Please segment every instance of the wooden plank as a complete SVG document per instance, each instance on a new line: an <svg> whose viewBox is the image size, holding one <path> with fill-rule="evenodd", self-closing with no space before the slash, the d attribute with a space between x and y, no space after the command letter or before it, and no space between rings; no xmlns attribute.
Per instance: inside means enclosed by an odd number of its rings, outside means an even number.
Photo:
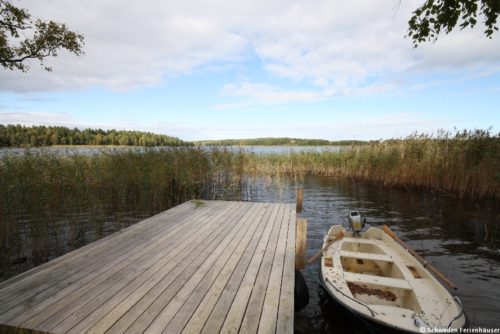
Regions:
<svg viewBox="0 0 500 334"><path fill-rule="evenodd" d="M39 295L39 291L44 291L62 282L67 279L71 282L75 280L74 274L82 274L81 267L92 270L91 265L102 265L105 259L99 256L103 256L117 254L123 252L123 248L117 246L116 243L123 242L122 246L128 246L127 241L136 245L138 241L136 237L144 234L145 228L154 225L150 229L153 237L155 223L160 218L155 216L154 219L149 219L147 225L140 223L142 226L135 229L131 229L128 233L119 233L110 250L111 243L98 243L95 251L89 249L83 252L75 251L76 255L67 257L65 261L61 262L57 259L53 261L58 263L54 266L50 266L51 262L47 263L49 266L45 270L39 271L21 281L17 281L11 286L6 287L0 291L0 298L3 302L0 306L0 312L3 321L6 312L18 305L21 301L31 299L33 296L44 297ZM172 218L172 226L165 225L163 228L167 230L176 228L178 224L177 217Z"/></svg>
<svg viewBox="0 0 500 334"><path fill-rule="evenodd" d="M100 273L94 271L96 269L105 265L109 266L113 263L101 261L101 263L98 263L94 266L90 266L89 263L85 262L80 263L76 268L72 268L74 269L77 275L72 276L71 279L63 281L62 288L64 288L67 286L72 286L76 283L82 283L78 279L85 276L84 274L88 274L90 270L95 272L92 274ZM44 302L46 296L51 291L35 289L34 288L35 298L28 298L24 300L29 300L30 304L34 305L38 301L43 300ZM139 240L132 240L137 249L144 249L144 247L140 237L145 237L141 236L137 238L134 238ZM116 259L116 251L109 252L108 250L107 256L103 259ZM128 258L127 254L130 249L126 249L121 253L126 253L116 260L122 260ZM157 233L158 235L154 237L151 241L151 243L163 235L161 233ZM180 225L175 225L174 230L169 232L179 231ZM74 267L73 261L67 264L67 267ZM45 277L44 275L43 280L49 280L53 277ZM56 286L52 286L49 288L57 290L57 285ZM117 246L118 250L124 250L119 247ZM185 227L189 227L189 224L185 224ZM119 243L114 243L115 245L119 245ZM26 296L19 296L24 298ZM118 263L117 261L114 263ZM123 241L122 239L119 240Z"/></svg>
<svg viewBox="0 0 500 334"><path fill-rule="evenodd" d="M274 333L276 330L276 324L281 292L281 285L283 272L287 238L288 230L289 226L290 214L286 209L282 217L282 222L272 266L271 272L266 292L258 329L258 332L263 333Z"/></svg>
<svg viewBox="0 0 500 334"><path fill-rule="evenodd" d="M71 298L75 299L85 295L85 289L89 289L96 286L109 277L111 273L111 269L115 270L126 267L130 261L135 260L163 242L171 237L183 232L186 228L191 229L192 227L186 221L179 225L165 234L161 233L151 237L145 248L143 238L137 238L133 244L135 248L120 248L122 255L117 257L115 251L99 259L95 265L86 265L69 280L63 281L62 283L51 286L50 289L40 291L34 290L35 298L24 299L24 303L17 307L2 315L2 319L9 317L9 323L19 326L38 313L42 313L47 316L50 316L48 307L63 298ZM113 247L114 243L110 242L108 247ZM199 211L195 215L203 214L203 212ZM216 204L214 208L215 213L218 205ZM17 315L12 319L11 314Z"/></svg>
<svg viewBox="0 0 500 334"><path fill-rule="evenodd" d="M109 302L115 307L89 329L88 333L103 333L110 327L135 304L144 296L172 270L182 264L187 263L198 256L201 251L206 251L206 246L228 225L227 224L219 224L206 234L202 229L195 240L183 248L179 248L177 252L173 254L174 258L164 265L156 272L151 276L141 275L139 280L133 285L130 285L123 289L121 294L115 295ZM99 307L99 313L104 314L108 308ZM212 224L205 224L204 231L208 228L212 228ZM161 261L166 263L167 256ZM128 295L123 293L127 291ZM135 285L139 285L136 289Z"/></svg>
<svg viewBox="0 0 500 334"><path fill-rule="evenodd" d="M186 235L176 238L170 243L166 242L162 244L160 248L152 250L134 262L129 263L125 269L117 272L111 276L103 283L85 293L84 300L76 299L70 304L66 301L57 305L60 311L44 321L44 322L37 326L37 329L49 331L64 332L68 330L85 318L85 322L91 322L92 314L97 312L99 318L101 317L114 307L118 302L137 288L142 283L171 260L176 258L181 251L188 252L192 246L197 240L193 239L193 235L187 234ZM207 236L218 230L211 223L224 213L232 210L229 205L225 210L220 210L217 216L213 217L200 212L201 216L197 219L190 219L191 224L200 226L199 231Z"/></svg>
<svg viewBox="0 0 500 334"><path fill-rule="evenodd" d="M225 264L244 236L246 236L252 225L245 223L251 220L255 215L255 211L259 206L253 205L244 218L241 219L241 228L232 235L226 238L216 250L209 256L192 276L177 293L173 299L165 306L151 324L150 324L144 333L159 333L163 331L165 327L176 314L182 305L186 303L189 297L194 291L197 295L203 293L203 287L198 292L197 287L204 282L212 282Z"/></svg>
<svg viewBox="0 0 500 334"><path fill-rule="evenodd" d="M283 206L279 206L277 214L274 219L274 226L264 252L263 257L261 262L255 261L246 273L249 274L242 283L224 323L221 330L222 333L232 333L240 331L246 333L251 333L257 331L263 303L271 269L279 233L281 226L282 219L278 218L282 216L284 210ZM203 333L208 333L204 328Z"/></svg>
<svg viewBox="0 0 500 334"><path fill-rule="evenodd" d="M237 223L228 225L227 229L207 246L201 247L200 254L176 267L125 313L113 326L109 328L108 333L122 333L126 331L127 333L142 332L150 324L168 302L172 299L185 283L202 264L205 260L223 241L227 235L232 235L240 227L239 223L241 222L240 218L244 213L246 207L240 207L240 211L234 211L227 217L227 221Z"/></svg>
<svg viewBox="0 0 500 334"><path fill-rule="evenodd" d="M296 221L296 230L295 247L296 251L295 256L295 268L300 270L305 269L306 263L306 254L307 232L307 219L297 218ZM289 223L293 226L293 221Z"/></svg>
<svg viewBox="0 0 500 334"><path fill-rule="evenodd" d="M352 273L346 271L343 273L345 281L350 282L366 284L371 284L381 286L390 287L407 290L413 290L413 288L406 279L401 279L389 277L384 277L372 275L356 273Z"/></svg>
<svg viewBox="0 0 500 334"><path fill-rule="evenodd" d="M343 239L344 243L347 242L355 243L359 244L360 243L364 244L377 245L376 241L375 240L359 238L345 237Z"/></svg>
<svg viewBox="0 0 500 334"><path fill-rule="evenodd" d="M242 259L235 270L220 297L214 307L210 305L216 300L209 294L193 315L183 331L185 333L199 333L202 331L210 333L218 333L239 290L243 287L249 290L247 297L243 296L244 304L237 305L242 307L241 317L237 322L238 329L252 287L247 283L251 278L252 284L258 271L258 267L264 254L275 220L279 207L278 205L274 205L266 210L266 214L261 218L265 223L265 228L254 250L249 245L249 251ZM255 269L253 273L249 270Z"/></svg>
<svg viewBox="0 0 500 334"><path fill-rule="evenodd" d="M106 309L106 307L102 309L101 307L97 308L93 312L76 324L76 326L69 328L64 324L61 324L54 328L55 331L58 331L70 333L79 333L86 332L96 323L108 312L112 310L113 306L117 306L110 303ZM223 210L226 212L225 217L230 217L234 212L235 206L231 206L229 209ZM198 236L201 235L206 237L206 239L210 239L210 235L204 231L199 230L194 234ZM212 235L217 238L222 230L218 230ZM216 225L220 221L217 217L214 221ZM194 241L193 236L189 236L189 241ZM192 221L193 225L197 226L197 221ZM166 269L171 269L177 266L170 266ZM228 226L226 224L223 229ZM175 265L179 265L178 261ZM154 299L157 296L153 296Z"/></svg>
<svg viewBox="0 0 500 334"><path fill-rule="evenodd" d="M56 311L61 309L65 306L64 303L69 303L76 300L79 303L84 304L88 299L89 293L85 289L92 292L94 287L101 282L112 274L113 270L119 268L116 266L108 268L109 270L101 275L96 279L90 281L90 284L80 284L83 282L79 281L74 286L79 289L73 289L69 295L67 290L63 292L67 294L64 298L55 298L60 296L56 296L62 291L60 291L52 298L45 299L42 305L35 306L40 310L40 316L34 316L25 324L30 326L41 320L38 317L46 318L51 316ZM136 259L136 253L130 256L119 264L119 267L124 268L128 267L129 261L135 259ZM144 255L148 248L144 249L144 246L140 254ZM29 315L33 315L33 310L30 312L25 312Z"/></svg>
<svg viewBox="0 0 500 334"><path fill-rule="evenodd" d="M163 332L168 333L180 333L193 314L199 307L202 300L207 301L207 298L213 302L209 302L213 307L218 299L231 275L247 250L247 245L256 245L262 233L266 221L262 219L266 209L266 205L262 204L258 204L258 212L247 222L252 224L241 240L237 243L236 248L233 252L226 252L229 258L224 265L219 268L215 266L211 268L213 280L208 273L192 293L186 302L177 312ZM249 252L252 254L255 246ZM208 307L205 304L203 308Z"/></svg>
<svg viewBox="0 0 500 334"><path fill-rule="evenodd" d="M294 302L295 274L293 262L294 262L296 250L295 249L296 242L295 227L296 216L291 206L289 212L290 214L287 239L281 290L278 314L276 333L293 333L294 329Z"/></svg>
<svg viewBox="0 0 500 334"><path fill-rule="evenodd" d="M369 253L359 252L340 250L340 257L344 257L360 259L367 260L374 260L390 262L394 262L394 261L391 256L383 254L379 254Z"/></svg>
<svg viewBox="0 0 500 334"><path fill-rule="evenodd" d="M0 283L0 298L4 299L3 293L18 287L16 284L24 279L28 277L33 279L41 272L48 270L53 270L69 259L78 256L78 257L85 256L90 251L94 251L99 249L99 247L105 246L109 240L121 237L125 234L130 233L138 229L142 229L152 221L161 218L165 218L186 210L193 205L191 202L186 202L175 207L151 217L114 233L77 249L48 262L27 271Z"/></svg>
<svg viewBox="0 0 500 334"><path fill-rule="evenodd" d="M207 201L206 206L196 209L194 203L187 203L135 225L103 241L96 242L95 248L90 244L72 254L12 280L10 284L0 284L0 296L7 296L7 307L1 302L0 324L53 333L144 333L162 333L268 332L289 333L293 331L293 302L295 247L295 205L284 204Z"/></svg>

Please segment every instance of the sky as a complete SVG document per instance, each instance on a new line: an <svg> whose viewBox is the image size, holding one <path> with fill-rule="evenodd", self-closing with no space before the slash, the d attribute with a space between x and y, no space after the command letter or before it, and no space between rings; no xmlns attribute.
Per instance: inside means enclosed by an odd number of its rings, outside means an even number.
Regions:
<svg viewBox="0 0 500 334"><path fill-rule="evenodd" d="M426 43L414 49L410 39L405 38L411 13L424 1L411 0L359 1L315 0L195 0L71 0L11 0L15 5L28 9L33 16L66 23L70 29L85 36L85 55L78 57L63 51L44 63L54 69L48 73L35 61L30 61L31 70L26 73L0 68L0 124L51 125L85 128L139 130L174 136L187 140L270 137L320 138L332 140L349 139L382 139L407 136L414 132L433 134L439 129L485 129L500 132L500 33L487 40L483 26L442 35L435 43Z"/></svg>

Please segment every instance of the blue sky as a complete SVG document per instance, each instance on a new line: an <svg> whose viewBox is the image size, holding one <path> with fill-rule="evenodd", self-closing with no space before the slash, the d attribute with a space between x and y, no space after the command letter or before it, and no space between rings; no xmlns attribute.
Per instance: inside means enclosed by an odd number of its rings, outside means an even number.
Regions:
<svg viewBox="0 0 500 334"><path fill-rule="evenodd" d="M27 74L1 69L0 86L0 123L59 125L74 127L133 129L173 135L187 140L286 136L290 137L335 139L375 139L406 136L415 131L429 133L442 129L500 128L500 43L499 35L490 40L484 37L481 26L474 30L458 31L415 49L405 35L410 14L423 1L358 1L352 4L328 0L297 1L293 0L261 1L167 1L160 4L152 0L134 1L99 0L49 1L22 0L15 3L39 17L61 21L85 36L85 56L76 57L63 52L46 63L55 70L46 73L35 61Z"/></svg>

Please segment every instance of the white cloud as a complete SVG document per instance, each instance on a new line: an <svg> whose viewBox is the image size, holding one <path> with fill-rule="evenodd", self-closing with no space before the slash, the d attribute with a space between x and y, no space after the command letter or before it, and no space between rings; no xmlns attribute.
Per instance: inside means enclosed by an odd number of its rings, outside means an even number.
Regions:
<svg viewBox="0 0 500 334"><path fill-rule="evenodd" d="M160 2L151 0L136 1L100 0L46 1L26 0L18 3L38 16L67 23L69 27L84 34L86 55L79 58L62 52L59 57L47 61L55 70L51 73L44 72L34 61L32 70L27 74L3 70L0 90L22 92L77 89L99 86L117 90L124 90L158 84L169 77L188 73L199 68L210 67L215 63L243 62L250 55L255 55L261 60L263 69L271 75L315 85L315 91L288 92L284 89L273 89L265 96L254 90L256 99L282 101L313 100L341 92L347 93L378 91L371 86L389 88L392 75L439 70L446 71L473 68L478 70L500 64L500 46L497 35L491 42L484 37L481 27L440 37L438 43L413 49L410 41L403 38L411 11L420 5L422 1L413 0L401 2L397 0L380 2L373 1L353 2L322 0L308 1L288 0L266 1L262 0L216 1L189 0ZM247 81L233 85L247 90L260 84Z"/></svg>
<svg viewBox="0 0 500 334"><path fill-rule="evenodd" d="M328 1L321 1L314 4L303 3L290 8L274 21L266 21L270 24L262 29L269 33L261 34L255 44L255 48L260 57L264 59L266 69L278 75L298 80L310 80L324 84L333 83L340 85L348 85L362 81L368 77L383 71L394 71L403 70L412 65L413 59L407 55L411 50L410 44L402 38L405 30L401 18L406 19L406 10L402 9L396 17L388 2L382 4L375 2L341 4Z"/></svg>
<svg viewBox="0 0 500 334"><path fill-rule="evenodd" d="M30 73L3 71L0 89L25 92L42 90L86 88L93 86L102 86L116 90L123 90L157 84L167 77L186 73L197 67L216 61L230 61L237 58L246 44L241 37L226 30L214 19L171 10L168 4L159 4L154 1L129 2L125 4L121 1L101 1L97 0L68 2L60 0L48 2L26 1L21 4L38 16L66 22L70 28L82 33L85 37L85 55L80 58L62 51L57 58L47 60L47 65L53 66L54 71L48 74L33 61Z"/></svg>
<svg viewBox="0 0 500 334"><path fill-rule="evenodd" d="M371 117L359 118L354 117L324 124L311 122L303 124L299 126L291 126L289 129L290 133L300 133L303 137L310 138L323 138L332 140L349 138L354 139L369 140L367 139L394 138L404 137L416 131L420 133L432 133L440 129L451 129L460 122L459 120L445 119L437 117L429 118L423 118L419 115L408 112L402 112L400 113L393 113L383 114Z"/></svg>
<svg viewBox="0 0 500 334"><path fill-rule="evenodd" d="M391 113L360 119L355 116L335 122L320 123L315 120L308 120L299 125L284 121L277 123L233 125L221 123L210 127L200 127L198 131L190 131L189 140L208 139L249 138L266 137L270 136L280 137L322 138L331 140L348 139L358 139L362 140L405 137L415 131L422 133L432 133L440 129L451 129L461 121L457 120L443 119L438 117L424 118L416 114L408 112Z"/></svg>
<svg viewBox="0 0 500 334"><path fill-rule="evenodd" d="M334 85L327 87L319 87L318 89L302 90L285 89L265 83L242 82L238 84L231 84L225 85L222 89L222 94L231 97L238 97L244 99L237 102L220 103L212 106L213 109L224 110L243 110L258 105L265 105L285 103L306 103L315 102L331 98L335 96L342 96L351 95L362 96L375 94L390 91L395 88L393 83L373 83L357 87L348 87L340 85Z"/></svg>
<svg viewBox="0 0 500 334"><path fill-rule="evenodd" d="M0 124L10 124L33 125L52 125L56 124L58 125L63 124L67 125L75 120L69 114L65 113L43 113L21 112L0 112Z"/></svg>
<svg viewBox="0 0 500 334"><path fill-rule="evenodd" d="M416 66L420 70L426 72L438 70L449 71L473 70L482 72L494 70L498 73L500 64L500 44L498 40L499 36L495 36L490 40L485 37L481 29L483 27L479 27L474 30L465 30L451 33L441 38L434 44L422 44L416 51L420 59Z"/></svg>
<svg viewBox="0 0 500 334"><path fill-rule="evenodd" d="M296 102L314 102L322 99L328 94L319 92L302 90L293 91L289 90L283 90L269 84L261 83L253 83L246 82L236 85L231 84L223 87L223 93L229 95L250 98L259 102L264 103Z"/></svg>

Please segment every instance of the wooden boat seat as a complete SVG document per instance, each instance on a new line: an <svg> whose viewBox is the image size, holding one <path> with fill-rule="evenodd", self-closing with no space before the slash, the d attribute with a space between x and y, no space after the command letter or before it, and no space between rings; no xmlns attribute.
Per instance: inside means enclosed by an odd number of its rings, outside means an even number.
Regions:
<svg viewBox="0 0 500 334"><path fill-rule="evenodd" d="M355 243L372 244L376 244L377 243L373 240L361 238L344 237L342 241Z"/></svg>
<svg viewBox="0 0 500 334"><path fill-rule="evenodd" d="M406 280L387 277L385 277L348 272L344 272L344 277L346 281L351 282L368 284L372 284L387 287L396 288L408 290L412 290L413 289L410 285Z"/></svg>
<svg viewBox="0 0 500 334"><path fill-rule="evenodd" d="M346 257L359 259L372 260L377 260L382 261L393 262L392 258L390 256L382 254L378 254L362 252L356 252L341 250L340 252L340 256L342 257Z"/></svg>

